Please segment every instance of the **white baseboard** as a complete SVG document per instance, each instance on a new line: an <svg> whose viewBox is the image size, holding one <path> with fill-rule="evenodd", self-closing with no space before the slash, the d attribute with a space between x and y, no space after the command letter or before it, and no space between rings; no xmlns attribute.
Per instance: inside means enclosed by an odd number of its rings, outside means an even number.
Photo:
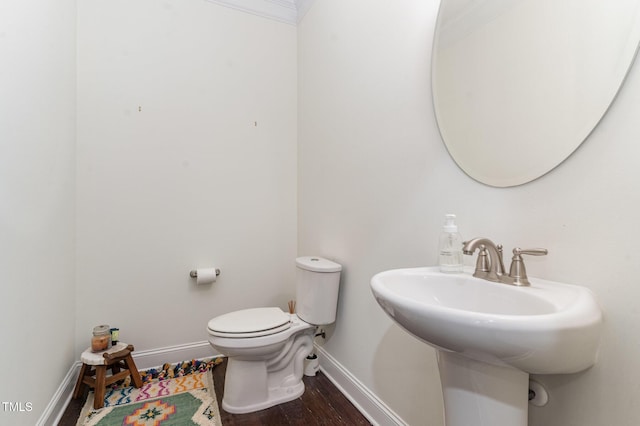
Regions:
<svg viewBox="0 0 640 426"><path fill-rule="evenodd" d="M208 358L217 356L208 341L204 341L149 350L136 351L132 354L138 370L143 370L160 366L164 363L173 363L190 360ZM54 426L58 424L71 399L81 364L81 361L75 361L71 367L38 421L35 426Z"/></svg>
<svg viewBox="0 0 640 426"><path fill-rule="evenodd" d="M382 426L408 426L405 422L372 392L326 351L321 347L316 345L315 347L320 363L320 369L333 383L373 425Z"/></svg>
<svg viewBox="0 0 640 426"><path fill-rule="evenodd" d="M208 358L219 355L214 350L208 341L198 342L161 348L148 350L134 351L133 356L136 366L140 370L144 370L161 366L164 363L173 363L190 360Z"/></svg>
<svg viewBox="0 0 640 426"><path fill-rule="evenodd" d="M35 426L54 426L58 424L71 398L75 385L81 363L78 361L71 366L65 377L37 422Z"/></svg>

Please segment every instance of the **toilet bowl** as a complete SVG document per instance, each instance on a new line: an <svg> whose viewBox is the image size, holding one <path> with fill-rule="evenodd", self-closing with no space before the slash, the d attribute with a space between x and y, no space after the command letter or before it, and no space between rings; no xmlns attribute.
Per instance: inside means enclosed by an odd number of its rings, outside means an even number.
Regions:
<svg viewBox="0 0 640 426"><path fill-rule="evenodd" d="M288 314L277 308L259 308L233 312L230 316L252 318L260 325L260 318L281 316L286 322L276 326L277 332L272 329L245 332L252 337L224 336L218 320L227 318L219 317L209 321L209 343L220 352L228 357L222 405L223 409L231 413L246 413L260 410L295 399L304 393L304 385L302 379L304 367L303 360L313 351L313 338L316 326L301 321L295 314Z"/></svg>
<svg viewBox="0 0 640 426"><path fill-rule="evenodd" d="M298 268L297 281L297 294L299 310L296 314L287 313L276 307L246 309L228 313L214 318L208 324L209 341L213 348L228 357L228 361L222 403L222 408L229 413L247 413L260 410L295 399L304 393L302 378L304 373L304 359L313 352L313 340L317 326L331 324L335 319L341 266L328 260L316 257L303 257L295 260Z"/></svg>

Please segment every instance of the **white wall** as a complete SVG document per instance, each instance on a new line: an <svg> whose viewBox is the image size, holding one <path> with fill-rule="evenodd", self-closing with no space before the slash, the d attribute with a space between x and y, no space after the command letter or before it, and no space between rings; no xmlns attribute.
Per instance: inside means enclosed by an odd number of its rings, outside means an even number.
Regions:
<svg viewBox="0 0 640 426"><path fill-rule="evenodd" d="M0 298L0 321L2 325L0 401L14 404L16 412L3 403L0 407L0 424L34 425L45 408L76 357L73 344L75 324L74 271L74 182L75 106L75 0L47 1L43 0L31 1L10 0L0 3L0 284L2 291Z"/></svg>
<svg viewBox="0 0 640 426"><path fill-rule="evenodd" d="M548 257L527 259L529 275L587 286L598 295L607 318L599 363L593 369L576 375L537 377L551 392L548 406L530 410L531 426L568 426L636 425L640 416L638 377L640 373L639 312L636 301L640 298L640 268L633 243L640 237L637 220L640 215L639 123L637 112L640 107L640 66L635 65L623 90L606 117L585 144L560 167L538 180L517 188L499 189L484 186L467 177L450 159L439 136L430 99L430 53L438 2L417 0L382 2L327 0L316 2L299 27L299 203L298 232L299 252L327 256L344 265L338 320L324 348L411 425L442 426L440 385L433 351L394 325L376 304L369 289L370 276L387 268L435 265L437 241L445 212L457 212L463 237L487 236L509 247L548 247Z"/></svg>
<svg viewBox="0 0 640 426"><path fill-rule="evenodd" d="M296 26L283 24L199 0L135 1L119 0L107 2L91 0L78 3L78 129L77 214L78 262L77 285L77 351L86 348L93 325L104 323L121 327L120 339L136 344L136 351L207 340L206 323L212 317L236 309L270 304L284 308L294 293L294 259L296 255ZM214 285L197 287L189 277L189 269L216 264L223 272Z"/></svg>

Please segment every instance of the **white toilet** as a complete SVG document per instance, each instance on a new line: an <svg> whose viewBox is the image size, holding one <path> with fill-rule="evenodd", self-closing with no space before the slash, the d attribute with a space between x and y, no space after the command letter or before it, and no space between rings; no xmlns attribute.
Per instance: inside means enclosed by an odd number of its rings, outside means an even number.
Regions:
<svg viewBox="0 0 640 426"><path fill-rule="evenodd" d="M247 413L260 410L295 399L304 393L304 384L302 380L305 358L313 351L313 340L317 326L335 322L341 265L320 257L301 257L296 259L296 314L289 314L276 307L246 309L225 314L211 319L208 324L209 341L212 347L228 357L222 406L228 413Z"/></svg>

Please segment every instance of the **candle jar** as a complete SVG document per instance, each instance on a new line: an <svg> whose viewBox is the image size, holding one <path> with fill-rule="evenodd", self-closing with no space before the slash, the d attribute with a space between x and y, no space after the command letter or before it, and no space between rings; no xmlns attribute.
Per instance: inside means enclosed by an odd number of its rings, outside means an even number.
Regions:
<svg viewBox="0 0 640 426"><path fill-rule="evenodd" d="M93 335L91 341L91 351L96 352L102 351L108 349L110 340L110 329L108 325L100 325L93 328Z"/></svg>

